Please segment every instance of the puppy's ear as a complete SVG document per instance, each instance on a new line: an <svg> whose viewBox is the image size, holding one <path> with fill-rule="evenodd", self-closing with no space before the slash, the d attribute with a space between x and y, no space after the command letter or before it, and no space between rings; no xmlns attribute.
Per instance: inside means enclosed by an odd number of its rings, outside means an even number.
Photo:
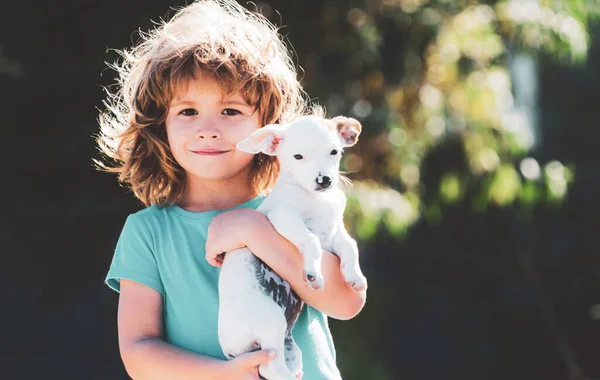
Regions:
<svg viewBox="0 0 600 380"><path fill-rule="evenodd" d="M355 145L362 130L362 125L356 119L343 116L338 116L331 119L334 123L343 146L348 147Z"/></svg>
<svg viewBox="0 0 600 380"><path fill-rule="evenodd" d="M285 127L277 124L270 124L272 125L267 125L257 130L247 137L239 142L236 146L239 150L249 153L255 154L261 152L265 154L273 156L277 155L285 134Z"/></svg>

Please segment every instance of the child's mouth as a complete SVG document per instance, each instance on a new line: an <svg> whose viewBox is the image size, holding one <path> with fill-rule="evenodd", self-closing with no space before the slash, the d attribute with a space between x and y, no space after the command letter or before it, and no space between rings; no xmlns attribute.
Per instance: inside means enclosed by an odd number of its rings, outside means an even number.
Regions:
<svg viewBox="0 0 600 380"><path fill-rule="evenodd" d="M213 156L220 155L228 152L226 151L208 150L200 150L198 151L191 151L194 153L198 155L207 156Z"/></svg>

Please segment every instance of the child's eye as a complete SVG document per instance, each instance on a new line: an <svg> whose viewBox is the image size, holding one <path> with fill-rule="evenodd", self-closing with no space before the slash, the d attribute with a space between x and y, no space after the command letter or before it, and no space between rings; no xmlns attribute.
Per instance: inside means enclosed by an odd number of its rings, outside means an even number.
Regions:
<svg viewBox="0 0 600 380"><path fill-rule="evenodd" d="M224 109L222 112L223 115L229 116L233 116L241 114L241 112L235 109Z"/></svg>
<svg viewBox="0 0 600 380"><path fill-rule="evenodd" d="M300 160L304 157L300 154L296 154L295 156L294 154L294 158L298 160Z"/></svg>
<svg viewBox="0 0 600 380"><path fill-rule="evenodd" d="M188 116L194 116L198 114L196 110L191 108L190 108L182 110L179 114L181 115Z"/></svg>

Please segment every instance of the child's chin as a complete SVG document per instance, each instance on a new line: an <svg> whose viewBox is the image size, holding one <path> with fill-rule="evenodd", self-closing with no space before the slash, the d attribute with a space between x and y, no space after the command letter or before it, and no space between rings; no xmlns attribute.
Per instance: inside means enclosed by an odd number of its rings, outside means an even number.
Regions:
<svg viewBox="0 0 600 380"><path fill-rule="evenodd" d="M212 181L220 181L229 179L233 176L229 175L226 175L222 173L195 173L194 176L201 180Z"/></svg>
<svg viewBox="0 0 600 380"><path fill-rule="evenodd" d="M192 173L195 177L201 180L214 181L219 181L228 180L234 178L239 175L241 175L242 170L235 171L237 170L213 171L201 171L197 170Z"/></svg>

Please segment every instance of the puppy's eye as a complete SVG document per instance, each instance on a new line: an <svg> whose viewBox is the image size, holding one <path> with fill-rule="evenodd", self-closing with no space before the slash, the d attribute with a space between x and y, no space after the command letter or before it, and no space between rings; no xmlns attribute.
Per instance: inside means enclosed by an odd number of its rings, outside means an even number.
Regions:
<svg viewBox="0 0 600 380"><path fill-rule="evenodd" d="M337 155L338 153L338 151L334 149L335 150L333 150L329 153L332 155Z"/></svg>
<svg viewBox="0 0 600 380"><path fill-rule="evenodd" d="M297 155L294 155L294 158L298 160L300 160L304 157L303 156L299 154L295 154Z"/></svg>

